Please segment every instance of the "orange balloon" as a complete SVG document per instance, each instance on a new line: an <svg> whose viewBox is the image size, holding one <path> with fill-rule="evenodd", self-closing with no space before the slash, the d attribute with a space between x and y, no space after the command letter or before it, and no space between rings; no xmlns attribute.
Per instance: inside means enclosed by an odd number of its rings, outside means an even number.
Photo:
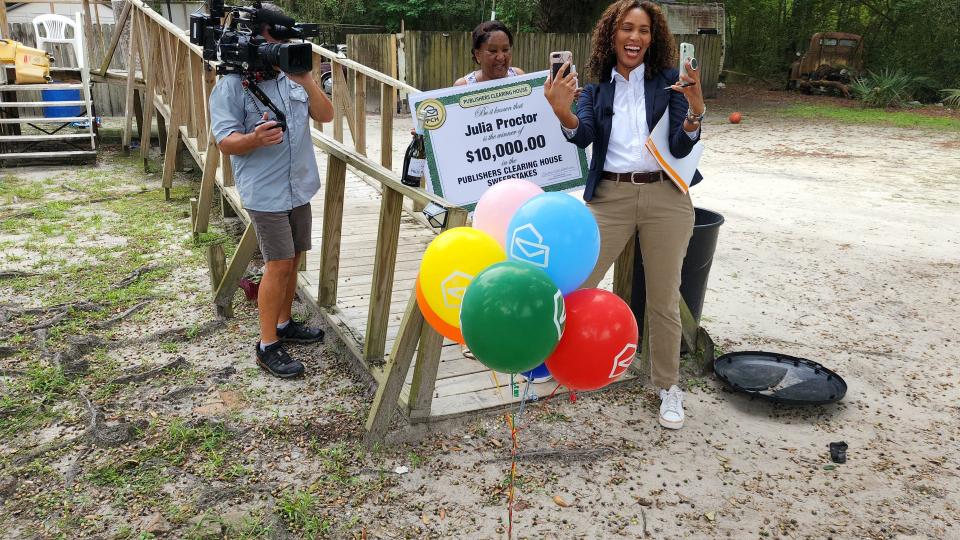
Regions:
<svg viewBox="0 0 960 540"><path fill-rule="evenodd" d="M451 325L443 320L429 307L422 290L418 276L415 283L415 287L418 305L426 321L441 335L451 340L461 344L465 343L462 333L460 329Z"/></svg>

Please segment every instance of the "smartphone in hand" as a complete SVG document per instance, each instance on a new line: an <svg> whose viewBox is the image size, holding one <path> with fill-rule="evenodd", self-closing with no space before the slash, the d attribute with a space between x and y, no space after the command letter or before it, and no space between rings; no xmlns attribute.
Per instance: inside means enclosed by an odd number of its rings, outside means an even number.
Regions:
<svg viewBox="0 0 960 540"><path fill-rule="evenodd" d="M680 44L679 53L680 58L679 63L679 71L681 75L687 75L686 66L687 60L695 60L694 53L694 44L684 42ZM696 67L695 62L692 66Z"/></svg>
<svg viewBox="0 0 960 540"><path fill-rule="evenodd" d="M552 79L556 80L560 77L565 77L567 73L566 69L561 75L560 71L564 63L570 62L571 69L572 67L572 53L569 51L555 51L550 53L550 66Z"/></svg>

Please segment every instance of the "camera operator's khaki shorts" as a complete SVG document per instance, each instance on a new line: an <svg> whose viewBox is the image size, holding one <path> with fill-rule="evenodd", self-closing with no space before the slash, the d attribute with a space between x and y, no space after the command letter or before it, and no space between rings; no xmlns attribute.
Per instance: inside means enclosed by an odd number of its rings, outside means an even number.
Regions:
<svg viewBox="0 0 960 540"><path fill-rule="evenodd" d="M282 212L264 212L247 209L256 232L260 249L265 261L292 259L296 253L311 250L312 213L310 203Z"/></svg>

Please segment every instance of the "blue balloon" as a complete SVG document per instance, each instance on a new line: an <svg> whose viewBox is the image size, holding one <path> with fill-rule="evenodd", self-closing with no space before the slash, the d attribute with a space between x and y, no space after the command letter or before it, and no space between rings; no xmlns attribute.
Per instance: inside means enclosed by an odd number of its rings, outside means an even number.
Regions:
<svg viewBox="0 0 960 540"><path fill-rule="evenodd" d="M531 379L538 378L542 378L550 375L549 369L547 367L545 362L539 366L529 371L522 373L522 375L526 377Z"/></svg>
<svg viewBox="0 0 960 540"><path fill-rule="evenodd" d="M517 210L509 224L505 243L509 260L524 261L544 269L565 296L580 287L595 267L600 252L600 233L595 219L587 207L568 193L552 192L535 196Z"/></svg>

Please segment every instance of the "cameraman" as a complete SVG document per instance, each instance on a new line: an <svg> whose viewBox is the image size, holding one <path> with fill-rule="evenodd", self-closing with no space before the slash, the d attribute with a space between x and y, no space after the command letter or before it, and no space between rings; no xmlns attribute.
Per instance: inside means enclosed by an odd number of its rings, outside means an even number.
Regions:
<svg viewBox="0 0 960 540"><path fill-rule="evenodd" d="M276 121L271 120L266 107L244 87L240 74L226 74L218 80L209 99L212 129L219 148L224 153L230 155L237 188L255 229L265 262L265 268L258 292L260 339L256 347L256 361L259 366L277 377L288 378L304 374L304 364L291 358L280 342L309 343L322 341L323 331L292 320L291 309L296 290L299 263L303 253L311 248L312 215L310 201L320 188L320 179L311 138L309 121L328 122L333 119L333 107L309 72L296 74L279 72L274 79L261 81L258 86L286 116L287 132L282 131ZM259 32L269 43L282 43L270 35L273 24L260 24ZM278 7L265 4L262 9L269 11L271 16L285 17Z"/></svg>

